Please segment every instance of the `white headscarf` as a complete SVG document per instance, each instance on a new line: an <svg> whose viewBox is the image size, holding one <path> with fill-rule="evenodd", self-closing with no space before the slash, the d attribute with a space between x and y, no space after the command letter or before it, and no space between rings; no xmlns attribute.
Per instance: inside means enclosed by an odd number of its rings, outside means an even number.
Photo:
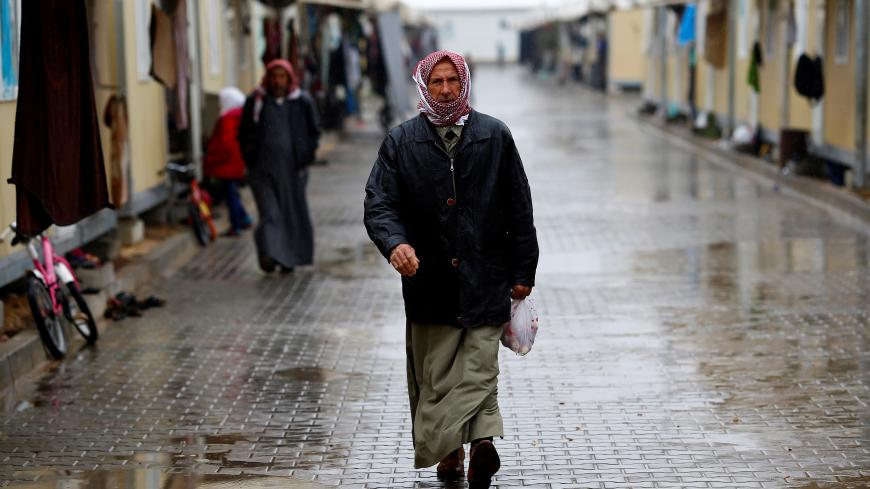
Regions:
<svg viewBox="0 0 870 489"><path fill-rule="evenodd" d="M220 116L226 115L226 113L243 105L245 101L245 95L237 87L227 87L219 91Z"/></svg>

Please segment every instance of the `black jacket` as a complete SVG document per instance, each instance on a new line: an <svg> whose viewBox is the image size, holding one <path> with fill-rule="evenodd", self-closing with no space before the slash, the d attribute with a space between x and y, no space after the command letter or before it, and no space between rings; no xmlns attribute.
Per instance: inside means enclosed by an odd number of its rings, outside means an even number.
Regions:
<svg viewBox="0 0 870 489"><path fill-rule="evenodd" d="M314 100L306 92L302 92L301 96L284 102L290 104L290 127L295 130L287 136L292 138L292 146L295 158L296 167L300 169L313 164L321 133L319 115ZM248 168L252 169L256 167L258 154L259 132L263 129L258 123L254 122L255 95L251 95L246 98L238 131L238 139L242 155Z"/></svg>
<svg viewBox="0 0 870 489"><path fill-rule="evenodd" d="M522 163L509 130L501 121L476 111L471 113L451 162L433 126L422 114L391 130L383 142L366 187L365 224L370 237L386 258L396 245L406 243L415 248L420 264L416 276L402 278L407 319L414 322L468 327L502 324L510 319L510 290L512 285L533 286L539 251L533 219L531 194Z"/></svg>

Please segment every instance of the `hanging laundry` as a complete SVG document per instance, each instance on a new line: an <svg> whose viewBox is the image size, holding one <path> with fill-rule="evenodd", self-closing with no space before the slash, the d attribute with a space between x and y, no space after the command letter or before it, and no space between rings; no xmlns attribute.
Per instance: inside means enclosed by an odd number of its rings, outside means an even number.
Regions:
<svg viewBox="0 0 870 489"><path fill-rule="evenodd" d="M762 66L762 52L759 41L756 41L753 46L749 68L747 81L750 86L756 93L760 93L760 75L759 70Z"/></svg>
<svg viewBox="0 0 870 489"><path fill-rule="evenodd" d="M272 61L281 57L281 51L282 35L280 21L276 19L263 18L263 30L265 41L265 47L261 59L264 65L268 65Z"/></svg>
<svg viewBox="0 0 870 489"><path fill-rule="evenodd" d="M70 225L110 205L93 88L92 69L89 57L89 24L84 0L28 0L22 3L22 15L19 74L20 80L14 134L11 183L15 185L18 230L27 235L36 235L53 224Z"/></svg>
<svg viewBox="0 0 870 489"><path fill-rule="evenodd" d="M696 6L694 4L686 6L680 22L678 34L678 42L680 46L684 46L696 40Z"/></svg>
<svg viewBox="0 0 870 489"><path fill-rule="evenodd" d="M349 114L354 114L358 112L359 108L359 103L357 99L357 95L361 85L362 79L362 73L360 63L360 54L358 49L354 44L347 40L342 43L343 54L344 52L345 76L347 88L346 111Z"/></svg>
<svg viewBox="0 0 870 489"><path fill-rule="evenodd" d="M298 75L302 75L305 73L299 73L298 67L300 66L298 37L295 31L294 25L292 21L288 21L287 25L288 47L287 45L288 53L287 59L296 70ZM302 80L300 80L300 85L303 85Z"/></svg>
<svg viewBox="0 0 870 489"><path fill-rule="evenodd" d="M344 51L345 73L348 86L353 90L358 90L362 82L362 75L360 53L358 48L351 41L344 41L342 45Z"/></svg>
<svg viewBox="0 0 870 489"><path fill-rule="evenodd" d="M712 65L717 68L721 69L726 67L727 63L728 27L728 19L727 10L721 10L707 15L707 26L705 34L705 46L704 58Z"/></svg>
<svg viewBox="0 0 870 489"><path fill-rule="evenodd" d="M149 28L152 64L149 75L169 89L175 89L177 79L176 72L177 68L176 53L173 37L173 25L172 18L155 5L151 4L151 19Z"/></svg>
<svg viewBox="0 0 870 489"><path fill-rule="evenodd" d="M801 95L807 98L814 104L819 102L824 95L825 89L823 62L821 56L812 57L804 53L799 57L795 72L794 85L797 92Z"/></svg>
<svg viewBox="0 0 870 489"><path fill-rule="evenodd" d="M17 97L18 77L18 52L17 20L13 10L13 4L6 1L0 1L0 101L5 100L13 100Z"/></svg>
<svg viewBox="0 0 870 489"><path fill-rule="evenodd" d="M757 63L759 68L764 67L764 60L762 47L760 42L756 41L753 46L753 54L752 52L753 57L757 59Z"/></svg>
<svg viewBox="0 0 870 489"><path fill-rule="evenodd" d="M378 95L382 97L386 97L387 77L386 67L378 31L373 28L368 45L366 66L367 70L366 74L370 81L373 91ZM530 45L529 50L533 51Z"/></svg>
<svg viewBox="0 0 870 489"><path fill-rule="evenodd" d="M172 17L176 62L177 85L175 91L175 114L176 128L180 130L188 129L188 99L189 81L191 76L188 49L188 24L186 0L178 0Z"/></svg>
<svg viewBox="0 0 870 489"><path fill-rule="evenodd" d="M323 86L324 90L328 92L332 90L331 80L340 69L342 79L344 67L336 67L332 66L333 61L337 61L343 64L343 55L333 59L333 52L340 47L342 38L340 17L335 13L331 13L325 18L321 24L320 39L320 79Z"/></svg>
<svg viewBox="0 0 870 489"><path fill-rule="evenodd" d="M330 51L329 56L328 85L332 88L346 86L347 80L346 73L345 54L340 44L338 47Z"/></svg>
<svg viewBox="0 0 870 489"><path fill-rule="evenodd" d="M128 200L128 183L129 161L126 148L128 136L127 112L125 99L121 96L112 95L107 102L103 114L103 123L111 129L110 169L111 199L115 207L122 207Z"/></svg>

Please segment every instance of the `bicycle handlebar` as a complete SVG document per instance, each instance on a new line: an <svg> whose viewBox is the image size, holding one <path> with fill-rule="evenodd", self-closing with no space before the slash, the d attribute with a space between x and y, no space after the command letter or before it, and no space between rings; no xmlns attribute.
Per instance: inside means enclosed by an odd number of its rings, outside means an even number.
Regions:
<svg viewBox="0 0 870 489"><path fill-rule="evenodd" d="M166 170L172 172L185 174L193 171L193 164L182 164L171 162L166 165Z"/></svg>

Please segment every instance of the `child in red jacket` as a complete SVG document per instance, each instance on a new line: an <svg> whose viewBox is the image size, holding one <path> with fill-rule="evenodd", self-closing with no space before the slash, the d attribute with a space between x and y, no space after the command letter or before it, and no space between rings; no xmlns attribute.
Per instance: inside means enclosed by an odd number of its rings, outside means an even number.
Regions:
<svg viewBox="0 0 870 489"><path fill-rule="evenodd" d="M238 128L240 123L245 96L240 90L234 87L229 87L221 90L219 94L220 112L220 117L215 126L208 144L203 170L205 176L217 178L221 181L230 217L231 227L224 235L231 236L238 236L241 231L251 227L252 221L242 203L239 192L239 181L245 177L245 165L237 139Z"/></svg>

